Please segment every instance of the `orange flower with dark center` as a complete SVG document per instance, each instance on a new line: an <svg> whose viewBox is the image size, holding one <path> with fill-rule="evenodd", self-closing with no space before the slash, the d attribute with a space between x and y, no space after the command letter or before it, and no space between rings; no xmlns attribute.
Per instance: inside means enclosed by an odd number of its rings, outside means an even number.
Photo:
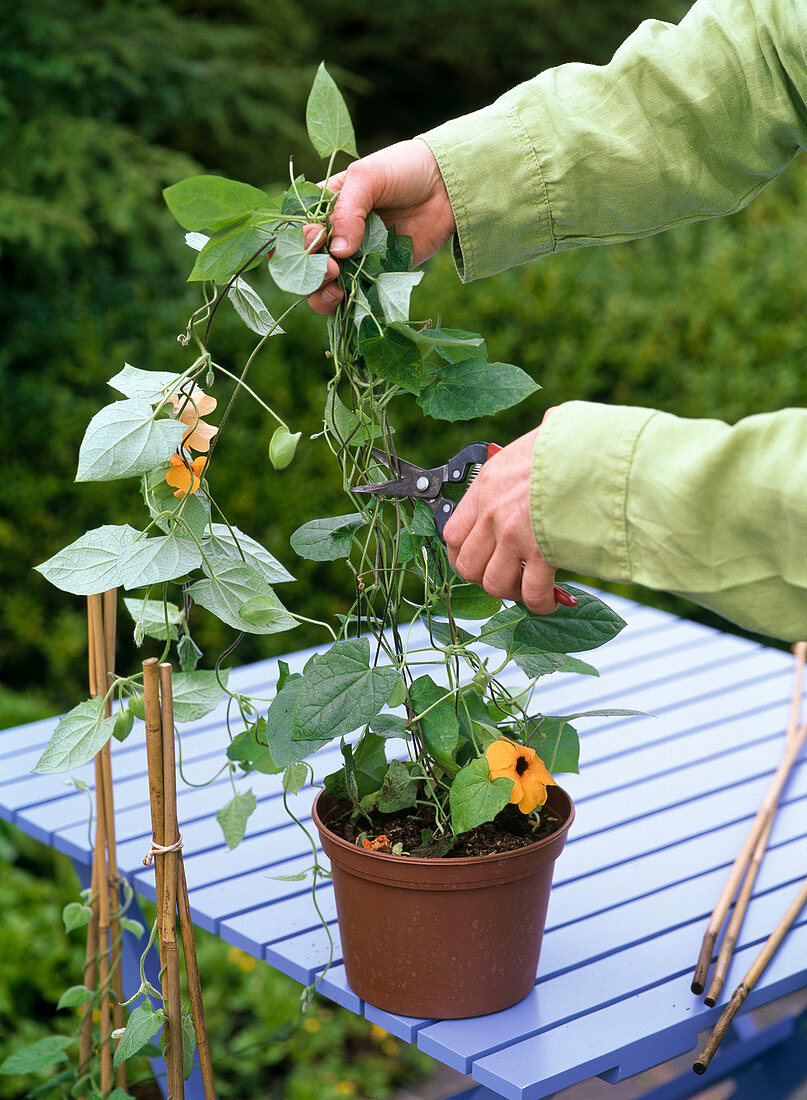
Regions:
<svg viewBox="0 0 807 1100"><path fill-rule="evenodd" d="M545 803L547 796L546 785L556 785L541 759L532 748L518 744L505 736L488 746L485 753L489 767L491 780L504 777L513 780L513 787L510 798L510 803L517 804L522 813L527 814Z"/></svg>
<svg viewBox="0 0 807 1100"><path fill-rule="evenodd" d="M169 461L169 467L165 475L166 482L175 490L173 495L181 500L189 493L195 493L200 486L203 472L207 461L207 457L200 457L189 463L178 454L173 454Z"/></svg>
<svg viewBox="0 0 807 1100"><path fill-rule="evenodd" d="M205 453L209 451L211 439L219 429L208 424L201 418L215 410L217 403L216 399L207 395L199 388L194 386L190 394L178 393L171 394L168 399L173 407L174 417L190 427L183 437L181 446Z"/></svg>

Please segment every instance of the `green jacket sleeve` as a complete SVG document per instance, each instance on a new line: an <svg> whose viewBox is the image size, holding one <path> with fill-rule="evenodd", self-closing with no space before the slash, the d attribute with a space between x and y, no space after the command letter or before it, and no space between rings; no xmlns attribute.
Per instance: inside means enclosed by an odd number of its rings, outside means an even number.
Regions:
<svg viewBox="0 0 807 1100"><path fill-rule="evenodd" d="M689 420L646 409L571 402L555 410L537 436L531 487L533 524L537 542L546 559L557 566L612 581L631 581L681 594L748 629L795 642L807 632L807 409L790 409L747 417L731 427L717 420Z"/></svg>
<svg viewBox="0 0 807 1100"><path fill-rule="evenodd" d="M489 275L546 253L585 245L623 241L741 208L807 144L807 5L801 0L699 0L678 26L648 20L626 41L606 67L568 64L548 71L510 91L487 108L442 125L422 136L435 153L448 189L456 220L455 257L463 281Z"/></svg>

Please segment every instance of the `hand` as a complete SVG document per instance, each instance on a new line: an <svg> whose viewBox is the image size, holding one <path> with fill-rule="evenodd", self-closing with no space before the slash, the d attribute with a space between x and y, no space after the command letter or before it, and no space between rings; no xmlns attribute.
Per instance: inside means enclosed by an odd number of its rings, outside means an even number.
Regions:
<svg viewBox="0 0 807 1100"><path fill-rule="evenodd" d="M328 180L329 189L340 194L331 217L332 232L329 247L330 254L337 259L350 257L357 249L363 237L367 215L373 210L389 225L395 224L398 233L412 237L416 267L444 245L455 229L454 215L437 162L428 145L416 139L398 143L354 162L344 171ZM338 264L331 260L323 286L308 299L311 308L320 313L333 313L344 294L335 281L339 272ZM308 246L322 233L320 226L306 228Z"/></svg>
<svg viewBox="0 0 807 1100"><path fill-rule="evenodd" d="M444 534L450 563L466 580L482 585L488 593L499 598L522 600L532 612L546 614L557 610L559 590L554 589L555 568L542 557L534 537L530 516L530 486L534 446L540 426L502 449L485 463L445 526ZM552 410L543 418L545 423Z"/></svg>

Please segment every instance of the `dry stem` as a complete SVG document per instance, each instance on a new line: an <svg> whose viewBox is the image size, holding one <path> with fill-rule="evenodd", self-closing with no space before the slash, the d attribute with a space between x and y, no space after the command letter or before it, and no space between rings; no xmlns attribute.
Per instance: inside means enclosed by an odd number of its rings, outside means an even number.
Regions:
<svg viewBox="0 0 807 1100"><path fill-rule="evenodd" d="M796 660L792 698L784 753L739 854L736 859L707 927L692 981L692 992L699 996L704 990L717 937L745 872L756 851L765 830L769 830L776 812L781 792L797 759L807 734L807 725L798 727L801 698L802 677L807 653L807 643L799 642L794 648ZM734 945L733 941L721 948L721 958L717 961L720 974L719 982L713 982L707 997L707 1003L714 1003L721 987ZM735 932L739 931L744 913L744 908L736 918ZM760 853L760 861L764 853L764 845Z"/></svg>
<svg viewBox="0 0 807 1100"><path fill-rule="evenodd" d="M705 1072L736 1014L753 988L801 910L807 902L807 878L805 878L797 894L783 917L737 988L695 1061L692 1068L700 1075Z"/></svg>

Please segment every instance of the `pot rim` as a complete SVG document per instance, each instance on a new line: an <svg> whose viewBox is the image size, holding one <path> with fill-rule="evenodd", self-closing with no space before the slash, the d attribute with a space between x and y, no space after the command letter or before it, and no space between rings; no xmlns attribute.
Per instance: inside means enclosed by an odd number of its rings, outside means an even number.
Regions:
<svg viewBox="0 0 807 1100"><path fill-rule="evenodd" d="M527 845L501 853L488 853L484 855L457 857L442 856L438 857L401 856L360 848L334 833L319 813L319 803L329 799L335 804L339 804L341 800L333 798L323 788L317 793L312 806L312 817L317 828L326 832L330 841L342 849L395 866L432 867L442 864L447 864L458 869L467 866L477 866L495 862L513 861L551 845L568 832L575 818L575 807L571 796L559 785L553 784L552 788L561 794L568 803L568 813L562 820L559 828L549 835Z"/></svg>

